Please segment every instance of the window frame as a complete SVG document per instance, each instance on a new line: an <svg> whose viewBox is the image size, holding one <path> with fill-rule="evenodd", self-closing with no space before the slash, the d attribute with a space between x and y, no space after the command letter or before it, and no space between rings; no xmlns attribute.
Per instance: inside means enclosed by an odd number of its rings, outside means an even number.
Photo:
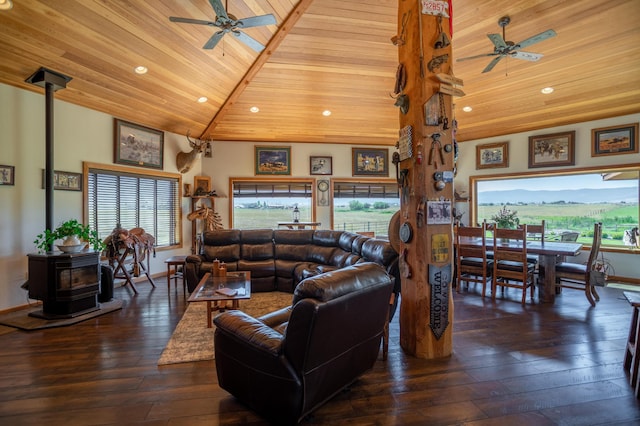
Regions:
<svg viewBox="0 0 640 426"><path fill-rule="evenodd" d="M531 178L561 176L588 174L634 171L640 171L640 163L630 163L632 164L612 165L604 165L571 169L553 170L542 172L538 170L534 171L529 171L498 174L486 174L469 176L469 223L478 223L477 186L477 182L484 181L525 178ZM629 247L621 247L601 245L601 250L608 252L622 252L626 253L630 252ZM638 220L640 224L640 182L638 182L639 187L638 200ZM585 247L590 247L590 244L585 244Z"/></svg>
<svg viewBox="0 0 640 426"><path fill-rule="evenodd" d="M331 212L330 215L330 223L331 229L335 229L334 225L335 209L334 211L335 195L335 183L359 183L363 185L374 185L378 184L389 185L393 185L398 186L398 182L394 179L388 178L371 179L363 178L332 178L330 184L330 204L329 204ZM400 191L398 187L398 199L400 199Z"/></svg>
<svg viewBox="0 0 640 426"><path fill-rule="evenodd" d="M316 202L317 198L317 179L313 178L297 178L257 177L229 177L229 201L228 206L229 224L232 229L234 226L234 207L235 203L234 188L234 184L237 182L249 182L261 184L265 184L272 183L280 185L287 184L297 184L310 185L311 191L310 203L311 207L311 222L316 222L317 208Z"/></svg>
<svg viewBox="0 0 640 426"><path fill-rule="evenodd" d="M123 166L90 162L83 162L83 217L84 223L89 223L89 209L88 205L89 201L89 187L88 183L90 170L102 170L106 172L122 173L137 176L153 178L175 179L177 181L176 220L177 222L176 229L177 244L166 245L155 247L158 251L178 249L184 247L184 241L182 217L182 175L177 173L173 173L156 170L139 169Z"/></svg>

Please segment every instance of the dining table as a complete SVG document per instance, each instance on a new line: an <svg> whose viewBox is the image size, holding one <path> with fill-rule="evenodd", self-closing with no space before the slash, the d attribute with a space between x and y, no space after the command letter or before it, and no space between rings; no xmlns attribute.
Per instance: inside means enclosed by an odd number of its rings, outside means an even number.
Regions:
<svg viewBox="0 0 640 426"><path fill-rule="evenodd" d="M558 257L571 256L575 256L579 254L583 246L583 243L573 242L550 241L530 240L526 239L527 254L534 254L538 255L539 277L538 282L539 300L543 303L554 303L556 292L556 278L555 267ZM504 247L511 247L515 250L521 249L522 245L522 241L516 240L499 240L497 245ZM460 244L482 246L482 238L475 238L461 237ZM494 245L493 238L485 238L485 250L492 251Z"/></svg>

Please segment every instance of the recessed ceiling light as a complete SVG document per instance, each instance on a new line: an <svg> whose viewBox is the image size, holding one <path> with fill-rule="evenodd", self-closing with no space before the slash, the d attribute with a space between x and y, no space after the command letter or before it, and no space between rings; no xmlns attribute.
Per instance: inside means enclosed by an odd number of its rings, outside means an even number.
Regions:
<svg viewBox="0 0 640 426"><path fill-rule="evenodd" d="M13 4L12 0L0 0L0 10L8 10L12 9L13 5Z"/></svg>
<svg viewBox="0 0 640 426"><path fill-rule="evenodd" d="M204 103L208 101L208 98L204 96L203 96L199 98L198 97L198 102L200 103Z"/></svg>
<svg viewBox="0 0 640 426"><path fill-rule="evenodd" d="M331 115L333 113L329 110L324 110L322 113L323 116L327 117Z"/></svg>
<svg viewBox="0 0 640 426"><path fill-rule="evenodd" d="M541 88L541 93L546 94L550 94L554 92L554 88L550 87L546 87L542 89Z"/></svg>
<svg viewBox="0 0 640 426"><path fill-rule="evenodd" d="M148 72L148 68L144 66L138 66L134 68L135 73L140 74L140 75L145 74Z"/></svg>
<svg viewBox="0 0 640 426"><path fill-rule="evenodd" d="M254 113L258 113L260 110L257 106L253 106L250 108L250 112Z"/></svg>
<svg viewBox="0 0 640 426"><path fill-rule="evenodd" d="M469 106L466 106L461 109L465 112L470 112L474 109L473 108Z"/></svg>

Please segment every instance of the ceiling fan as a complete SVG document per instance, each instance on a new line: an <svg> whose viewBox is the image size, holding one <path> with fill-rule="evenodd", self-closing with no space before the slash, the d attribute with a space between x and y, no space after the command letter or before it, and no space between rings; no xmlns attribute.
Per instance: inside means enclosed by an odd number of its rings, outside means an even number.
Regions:
<svg viewBox="0 0 640 426"><path fill-rule="evenodd" d="M461 61L491 56L496 56L485 68L482 72L485 73L491 71L500 60L504 57L511 57L524 60L533 61L537 61L544 55L537 53L524 52L519 49L529 46L557 35L555 31L550 29L517 43L510 41L506 41L505 28L510 22L510 17L504 16L499 19L498 24L502 29L503 33L501 37L499 34L489 34L487 35L494 45L494 52L485 54L457 59L457 61Z"/></svg>
<svg viewBox="0 0 640 426"><path fill-rule="evenodd" d="M205 49L213 49L226 33L230 33L255 51L260 52L266 47L262 44L242 31L241 29L266 25L277 24L274 15L270 14L239 19L233 15L228 13L223 6L221 0L209 0L210 3L216 15L216 21L210 21L176 17L170 16L169 20L173 22L206 25L219 28L219 30L207 41L203 47Z"/></svg>

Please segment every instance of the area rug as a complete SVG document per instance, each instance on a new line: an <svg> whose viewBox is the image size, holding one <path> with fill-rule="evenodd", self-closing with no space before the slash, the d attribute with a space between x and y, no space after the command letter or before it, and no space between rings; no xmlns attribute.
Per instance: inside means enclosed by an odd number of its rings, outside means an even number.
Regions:
<svg viewBox="0 0 640 426"><path fill-rule="evenodd" d="M192 302L188 306L158 361L158 365L163 365L214 359L214 345L213 338L215 327L207 328L206 302ZM293 297L292 293L276 292L265 292L263 293L252 293L250 300L240 302L240 309L254 318L290 305Z"/></svg>
<svg viewBox="0 0 640 426"><path fill-rule="evenodd" d="M121 309L123 304L122 300L114 299L108 302L100 303L100 309L85 314L70 318L56 319L47 319L30 316L28 313L42 311L42 307L33 308L15 311L0 315L0 325L12 327L27 331L66 326L72 325L102 315Z"/></svg>

